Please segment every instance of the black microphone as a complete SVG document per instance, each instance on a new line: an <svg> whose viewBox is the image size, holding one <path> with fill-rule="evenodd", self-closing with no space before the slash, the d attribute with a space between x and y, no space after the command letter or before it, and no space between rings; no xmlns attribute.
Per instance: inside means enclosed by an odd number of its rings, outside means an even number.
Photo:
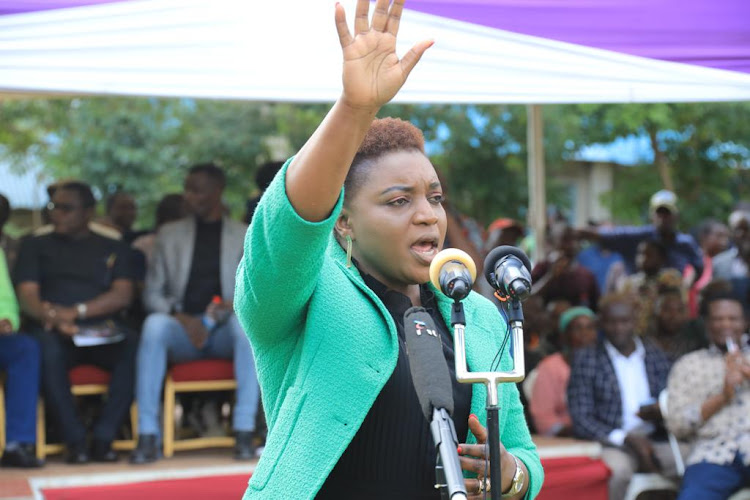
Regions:
<svg viewBox="0 0 750 500"><path fill-rule="evenodd" d="M463 300L470 292L476 277L476 266L472 258L464 251L454 248L449 248L441 251L434 257L430 265L430 279L433 285L447 296L457 301Z"/></svg>
<svg viewBox="0 0 750 500"><path fill-rule="evenodd" d="M531 293L531 264L525 253L518 248L505 245L493 249L487 256L485 260L485 276L490 285L503 297L508 297L513 300L524 301Z"/></svg>
<svg viewBox="0 0 750 500"><path fill-rule="evenodd" d="M433 414L433 409L445 409L452 415L454 406L451 379L450 374L443 351L440 335L429 313L423 307L411 307L404 315L404 330L409 363L414 386L426 419L431 422Z"/></svg>
<svg viewBox="0 0 750 500"><path fill-rule="evenodd" d="M430 428L437 451L436 480L436 487L447 489L447 495L442 498L456 499L466 499L467 495L457 450L458 440L454 425L451 418L454 408L453 391L450 373L443 351L441 337L429 313L423 307L411 307L404 315L404 331L411 375L413 382L424 416L430 424Z"/></svg>

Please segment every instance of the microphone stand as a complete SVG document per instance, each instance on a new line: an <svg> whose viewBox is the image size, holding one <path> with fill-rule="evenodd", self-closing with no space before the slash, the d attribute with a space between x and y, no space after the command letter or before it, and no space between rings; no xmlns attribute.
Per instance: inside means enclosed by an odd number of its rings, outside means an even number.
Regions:
<svg viewBox="0 0 750 500"><path fill-rule="evenodd" d="M512 371L498 372L468 372L466 360L465 337L465 328L466 322L462 303L458 301L453 302L451 314L451 323L454 328L454 343L456 378L461 383L485 383L487 390L487 417L488 445L490 452L490 478L498 480L497 487L490 490L491 500L501 500L501 470L499 424L499 402L497 384L511 382L516 383L522 381L525 375L523 332L523 315L520 300L510 300L509 322L512 336L512 348L514 365Z"/></svg>
<svg viewBox="0 0 750 500"><path fill-rule="evenodd" d="M438 453L436 469L436 483L435 487L440 489L442 500L467 500L467 495L459 459L457 452L458 440L453 421L445 409L433 408L433 419L430 427L435 445L438 449Z"/></svg>

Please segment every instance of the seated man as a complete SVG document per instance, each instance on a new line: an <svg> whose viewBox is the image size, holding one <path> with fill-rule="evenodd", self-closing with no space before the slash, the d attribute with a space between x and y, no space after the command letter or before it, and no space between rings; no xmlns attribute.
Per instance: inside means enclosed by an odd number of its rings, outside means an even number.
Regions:
<svg viewBox="0 0 750 500"><path fill-rule="evenodd" d="M0 371L5 371L7 375L5 386L6 399L5 404L6 434L6 442L0 465L8 467L38 467L43 464L35 457L36 427L36 409L39 386L39 369L40 359L38 344L30 337L14 334L19 328L19 317L18 306L6 264L4 252L0 247Z"/></svg>
<svg viewBox="0 0 750 500"><path fill-rule="evenodd" d="M742 304L732 293L730 287L720 283L713 283L704 288L701 311L705 318L710 347L687 354L676 363L669 377L668 388L669 392L667 426L679 438L689 441L692 447L687 459L680 500L723 500L744 486L750 486L750 347L745 333L747 324Z"/></svg>
<svg viewBox="0 0 750 500"><path fill-rule="evenodd" d="M109 391L100 416L94 426L91 456L95 461L116 461L117 456L110 446L132 403L136 336L121 325L119 315L131 303L133 292L132 253L125 243L90 232L89 223L94 214L96 202L90 187L82 182L71 181L60 185L56 190L50 206L54 232L29 238L23 242L15 270L18 297L24 312L32 321L31 331L40 341L42 349L42 377L45 401L65 442L68 462L78 464L90 461L86 444L86 429L76 411L76 405L70 390L68 370L79 364L94 364L112 373ZM78 347L74 341L79 339L84 331L116 331L125 336L120 341L92 346Z"/></svg>
<svg viewBox="0 0 750 500"><path fill-rule="evenodd" d="M660 472L668 476L676 476L675 462L668 443L655 441L652 436L660 417L656 399L665 386L670 366L665 354L646 340L642 340L634 335L634 310L630 296L611 294L603 298L600 304L600 324L605 337L593 346L579 350L574 355L568 389L568 406L575 435L580 438L600 441L605 445L601 456L612 472L609 484L609 500L623 500L632 475L637 471Z"/></svg>
<svg viewBox="0 0 750 500"><path fill-rule="evenodd" d="M144 305L149 314L143 326L137 361L137 382L136 393L139 415L139 445L130 458L132 463L154 462L159 456L159 402L168 362L182 362L208 358L233 359L237 389L233 426L236 436L235 458L253 459L254 451L252 442L259 397L259 392L251 346L232 309L235 283L235 273L242 256L246 226L223 216L222 194L226 181L222 169L210 164L191 167L185 183L184 199L192 216L163 225L159 231L146 278Z"/></svg>

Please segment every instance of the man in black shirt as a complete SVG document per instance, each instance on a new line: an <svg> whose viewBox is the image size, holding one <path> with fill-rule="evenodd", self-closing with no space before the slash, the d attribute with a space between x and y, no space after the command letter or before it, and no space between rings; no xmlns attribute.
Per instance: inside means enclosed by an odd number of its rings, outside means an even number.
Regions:
<svg viewBox="0 0 750 500"><path fill-rule="evenodd" d="M144 293L144 305L149 314L144 324L137 359L137 379L136 394L139 416L139 444L130 459L134 463L152 462L158 458L159 426L159 398L168 363L182 362L210 358L232 359L237 382L236 401L233 416L233 426L236 436L235 458L248 460L254 456L252 442L259 397L259 392L251 346L233 311L235 273L243 253L244 238L247 226L223 216L222 194L225 184L224 172L212 164L191 167L185 182L185 201L192 216L163 225L158 233L151 261L147 272Z"/></svg>
<svg viewBox="0 0 750 500"><path fill-rule="evenodd" d="M53 232L29 238L23 242L15 269L18 297L23 311L32 321L31 331L40 341L42 348L42 382L46 402L65 441L69 463L85 463L90 459L86 446L86 428L76 412L67 371L78 364L93 364L111 372L109 392L100 416L94 426L91 458L98 461L115 461L118 457L110 447L118 428L127 414L133 395L136 337L119 323L119 315L131 302L133 295L132 253L124 243L90 232L88 225L94 214L96 201L88 184L73 181L61 185L55 192L49 207L54 228ZM105 330L125 335L121 340L94 346L77 347L83 333Z"/></svg>

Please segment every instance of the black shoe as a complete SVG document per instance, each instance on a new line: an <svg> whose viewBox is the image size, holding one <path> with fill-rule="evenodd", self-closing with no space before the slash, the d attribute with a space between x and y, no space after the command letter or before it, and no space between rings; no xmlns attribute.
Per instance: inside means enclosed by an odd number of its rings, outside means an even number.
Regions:
<svg viewBox="0 0 750 500"><path fill-rule="evenodd" d="M255 456L254 432L250 431L239 431L235 433L236 441L234 451L234 458L237 460L252 460Z"/></svg>
<svg viewBox="0 0 750 500"><path fill-rule="evenodd" d="M154 462L160 458L160 452L157 441L157 436L152 434L146 434L144 435L139 435L138 439L138 443L136 448L131 455L130 460L130 464L142 464Z"/></svg>
<svg viewBox="0 0 750 500"><path fill-rule="evenodd" d="M112 449L111 442L107 442L95 439L94 438L91 449L91 460L98 462L116 462L119 458L118 454Z"/></svg>
<svg viewBox="0 0 750 500"><path fill-rule="evenodd" d="M5 450L0 460L0 464L4 467L37 468L43 466L44 462L36 458L34 444L23 443L20 444L12 450Z"/></svg>
<svg viewBox="0 0 750 500"><path fill-rule="evenodd" d="M86 447L84 443L76 443L72 444L67 444L67 451L65 461L69 464L85 464L89 462L89 456L86 450Z"/></svg>

